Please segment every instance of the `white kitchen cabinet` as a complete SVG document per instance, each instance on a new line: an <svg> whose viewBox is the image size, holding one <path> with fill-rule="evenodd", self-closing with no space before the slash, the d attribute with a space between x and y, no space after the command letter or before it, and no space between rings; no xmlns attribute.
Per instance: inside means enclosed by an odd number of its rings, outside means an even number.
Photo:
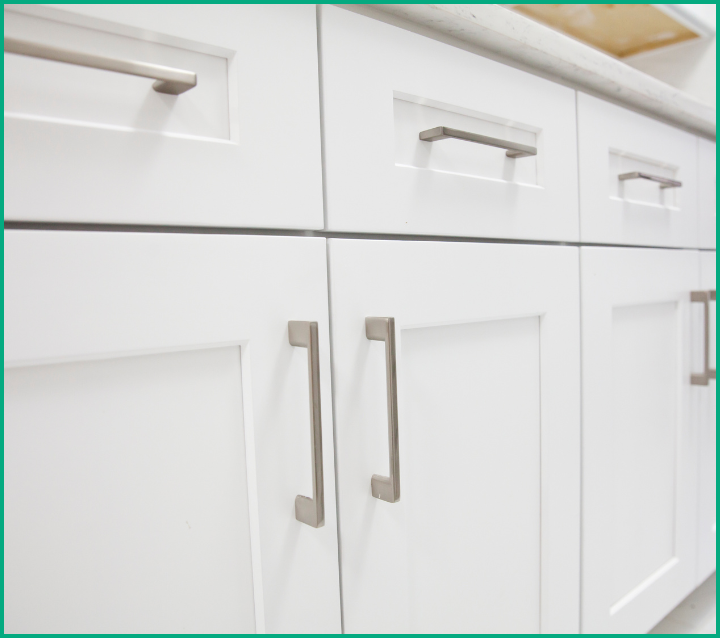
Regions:
<svg viewBox="0 0 720 638"><path fill-rule="evenodd" d="M443 43L333 6L321 6L320 21L327 221L329 230L578 241L577 163L574 90ZM467 135L486 137L482 143L450 138L424 142L420 133L444 126ZM510 158L512 144L534 148L537 154Z"/></svg>
<svg viewBox="0 0 720 638"><path fill-rule="evenodd" d="M326 283L326 253L323 239L133 233L5 231L5 632L144 632L340 632L340 617ZM321 454L311 455L308 349L289 345L288 321L316 321L319 356L312 375L320 399ZM314 497L312 476L323 466L316 505L324 493L325 526L314 528L295 519L296 496Z"/></svg>
<svg viewBox="0 0 720 638"><path fill-rule="evenodd" d="M693 135L578 91L577 99L579 175L580 191L580 238L582 242L633 245L697 247L697 183L697 138Z"/></svg>
<svg viewBox="0 0 720 638"><path fill-rule="evenodd" d="M697 424L699 429L698 494L698 583L704 581L716 568L716 381L715 377L716 363L716 305L714 299L708 298L708 369L713 371L707 381L707 385L693 385L695 393L694 402L698 410ZM716 291L716 252L702 251L700 255L700 292ZM697 372L702 372L704 365L704 349L705 345L704 326L705 316L702 302L700 308L700 323L698 330L702 344L700 361L696 365Z"/></svg>
<svg viewBox="0 0 720 638"><path fill-rule="evenodd" d="M478 54L470 44L455 46L335 5L5 5L5 220L5 343L5 632L130 633L391 633L626 633L647 631L715 569L715 378L715 310L715 151L713 142ZM292 228L340 238L289 237Z"/></svg>
<svg viewBox="0 0 720 638"><path fill-rule="evenodd" d="M691 343L702 336L691 334L691 294L699 285L699 256L697 251L581 247L583 434L583 504L582 633L646 633L691 591L696 581L697 433L691 418Z"/></svg>
<svg viewBox="0 0 720 638"><path fill-rule="evenodd" d="M196 73L196 86L176 96L155 91L152 79L10 53L6 39L4 78L5 139L5 220L161 224L317 229L323 226L316 12L313 5L81 5L5 5L4 37L37 45L108 58L114 63L130 60Z"/></svg>
<svg viewBox="0 0 720 638"><path fill-rule="evenodd" d="M703 248L716 248L716 143L703 138L698 138L698 218L699 236L698 247Z"/></svg>
<svg viewBox="0 0 720 638"><path fill-rule="evenodd" d="M579 628L580 457L578 252L577 248L448 242L379 241L331 239L329 250L339 508L345 632L392 632L577 632Z"/></svg>

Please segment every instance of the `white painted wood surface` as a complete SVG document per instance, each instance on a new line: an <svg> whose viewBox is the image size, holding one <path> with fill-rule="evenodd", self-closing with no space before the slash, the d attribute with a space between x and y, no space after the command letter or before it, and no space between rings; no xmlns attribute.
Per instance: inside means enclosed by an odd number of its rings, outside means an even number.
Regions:
<svg viewBox="0 0 720 638"><path fill-rule="evenodd" d="M5 371L5 632L135 633L176 632L254 632L256 627L253 590L251 520L248 498L246 453L243 434L240 359L238 346L9 369Z"/></svg>
<svg viewBox="0 0 720 638"><path fill-rule="evenodd" d="M698 247L703 248L716 248L716 143L699 137L698 160L698 222L699 236Z"/></svg>
<svg viewBox="0 0 720 638"><path fill-rule="evenodd" d="M336 7L321 7L321 42L327 223L330 230L563 240L578 240L576 135L574 94L572 90L462 50ZM429 142L419 140L419 132L440 125L538 147L537 157L509 158L502 149L451 139Z"/></svg>
<svg viewBox="0 0 720 638"><path fill-rule="evenodd" d="M576 248L434 242L329 240L339 507L345 632L354 632L577 632L579 628L579 349L578 252ZM373 498L370 488L371 475L388 473L388 447L384 345L365 338L366 316L392 316L396 323L401 498L392 504Z"/></svg>
<svg viewBox="0 0 720 638"><path fill-rule="evenodd" d="M635 245L697 247L697 138L692 135L583 93L578 93L578 130L580 186L580 236L582 242ZM680 188L661 188L658 183L642 179L620 181L617 175L638 171L683 182Z"/></svg>
<svg viewBox="0 0 720 638"><path fill-rule="evenodd" d="M5 231L5 630L9 632L263 632L340 632L340 613L327 306L325 243L323 239L160 234ZM319 322L326 524L317 530L295 520L295 495L312 495L307 364L307 352L288 343L287 320Z"/></svg>
<svg viewBox="0 0 720 638"><path fill-rule="evenodd" d="M194 71L199 75L197 87L176 97L152 91L152 80L5 53L5 218L15 220L132 223L319 229L323 226L316 23L315 6L229 5L59 5L53 6L5 5L5 35L101 55L122 57Z"/></svg>
<svg viewBox="0 0 720 638"><path fill-rule="evenodd" d="M715 288L715 252L336 239L329 240L345 631L350 632L646 632L715 568L715 385L689 387L690 372L699 366L702 326L690 290ZM339 632L341 628L325 239L309 238L26 231L5 231L5 630L9 632ZM336 231L433 234L709 248L715 246L715 144L636 113L440 42L331 5L320 8L328 229ZM199 87L178 97L156 94L148 80L5 55L5 218L19 220L323 229L316 12L313 6L7 5L6 35L197 70ZM294 496L312 494L306 352L287 343L287 320L315 320L320 326L326 525L314 530L294 520ZM365 316L396 317L402 500L392 505L371 497L370 476L387 473L387 426L383 344L365 339ZM651 96L644 85L614 96L708 133L707 114L661 92ZM477 35L457 25L477 21L470 8L389 6L387 10L478 44ZM537 157L510 160L502 150L455 140L420 142L419 131L442 125L539 147ZM649 181L618 182L617 175L635 169L681 180L683 188L663 190ZM580 283L583 329L583 518L580 526ZM505 24L484 25L482 43L526 37ZM516 49L520 57L543 44L529 40ZM591 67L579 59L577 76Z"/></svg>
<svg viewBox="0 0 720 638"><path fill-rule="evenodd" d="M716 383L716 379L711 379L708 386L695 386L696 396L694 400L698 402L699 414L697 424L699 428L698 520L698 566L697 583L703 582L716 568ZM703 251L700 254L700 290L716 290L716 253ZM716 368L716 303L711 301L710 308L710 368ZM698 341L702 341L703 337L701 333Z"/></svg>
<svg viewBox="0 0 720 638"><path fill-rule="evenodd" d="M691 341L698 338L690 329L690 292L699 285L699 256L697 251L608 248L581 248L583 411L583 508L582 633L646 633L695 587L697 512L697 429L692 423L690 405Z"/></svg>

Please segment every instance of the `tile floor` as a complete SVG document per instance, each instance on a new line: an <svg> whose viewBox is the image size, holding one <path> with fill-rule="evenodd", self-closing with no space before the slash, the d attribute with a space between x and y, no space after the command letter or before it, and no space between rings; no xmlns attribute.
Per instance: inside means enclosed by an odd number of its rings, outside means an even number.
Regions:
<svg viewBox="0 0 720 638"><path fill-rule="evenodd" d="M716 634L716 574L714 573L648 633L654 634Z"/></svg>

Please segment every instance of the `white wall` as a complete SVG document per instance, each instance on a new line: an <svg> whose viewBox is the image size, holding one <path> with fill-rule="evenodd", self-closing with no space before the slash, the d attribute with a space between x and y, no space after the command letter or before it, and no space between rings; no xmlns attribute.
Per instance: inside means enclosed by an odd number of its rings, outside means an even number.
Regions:
<svg viewBox="0 0 720 638"><path fill-rule="evenodd" d="M661 49L640 54L622 59L626 63L690 94L707 104L716 106L716 39L714 34L716 26L716 4L695 4L693 5L671 5L704 25L712 36L671 46Z"/></svg>

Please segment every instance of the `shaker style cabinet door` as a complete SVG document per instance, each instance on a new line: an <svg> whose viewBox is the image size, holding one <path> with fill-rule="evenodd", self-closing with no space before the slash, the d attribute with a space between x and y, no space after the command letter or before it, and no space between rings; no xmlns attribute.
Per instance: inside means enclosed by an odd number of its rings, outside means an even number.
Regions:
<svg viewBox="0 0 720 638"><path fill-rule="evenodd" d="M320 9L320 42L322 77L327 219L329 230L578 241L577 160L575 94L573 90L447 44L327 4Z"/></svg>
<svg viewBox="0 0 720 638"><path fill-rule="evenodd" d="M5 511L5 632L14 633L340 632L340 619L327 309L325 244L322 239L129 233L5 231Z"/></svg>
<svg viewBox="0 0 720 638"><path fill-rule="evenodd" d="M698 172L699 178L698 190L699 194L698 204L699 248L716 248L716 143L702 138L698 138Z"/></svg>
<svg viewBox="0 0 720 638"><path fill-rule="evenodd" d="M698 525L698 584L706 579L716 568L716 371L716 305L715 301L716 279L716 253L703 251L700 255L700 282L699 291L702 295L707 294L707 309L704 300L697 294L698 303L699 325L697 329L702 343L699 361L694 365L694 372L705 374L705 354L707 353L707 374L693 386L696 396L694 402L699 411L697 422L699 428ZM705 321L709 329L705 335Z"/></svg>
<svg viewBox="0 0 720 638"><path fill-rule="evenodd" d="M5 60L4 83L5 119L5 220L302 228L323 228L316 11L313 5L82 5L4 5Z"/></svg>
<svg viewBox="0 0 720 638"><path fill-rule="evenodd" d="M697 201L698 197L697 136L578 91L577 98L579 175L580 191L580 238L582 242L658 246L697 247L698 236Z"/></svg>
<svg viewBox="0 0 720 638"><path fill-rule="evenodd" d="M697 437L690 410L691 366L691 340L703 336L691 334L691 293L698 289L698 251L615 248L581 248L583 408L583 506L582 633L646 633L679 603L696 585Z"/></svg>
<svg viewBox="0 0 720 638"><path fill-rule="evenodd" d="M430 632L578 632L579 625L580 442L578 252L576 248L439 242L331 240L330 245L331 300L344 628L347 633Z"/></svg>

